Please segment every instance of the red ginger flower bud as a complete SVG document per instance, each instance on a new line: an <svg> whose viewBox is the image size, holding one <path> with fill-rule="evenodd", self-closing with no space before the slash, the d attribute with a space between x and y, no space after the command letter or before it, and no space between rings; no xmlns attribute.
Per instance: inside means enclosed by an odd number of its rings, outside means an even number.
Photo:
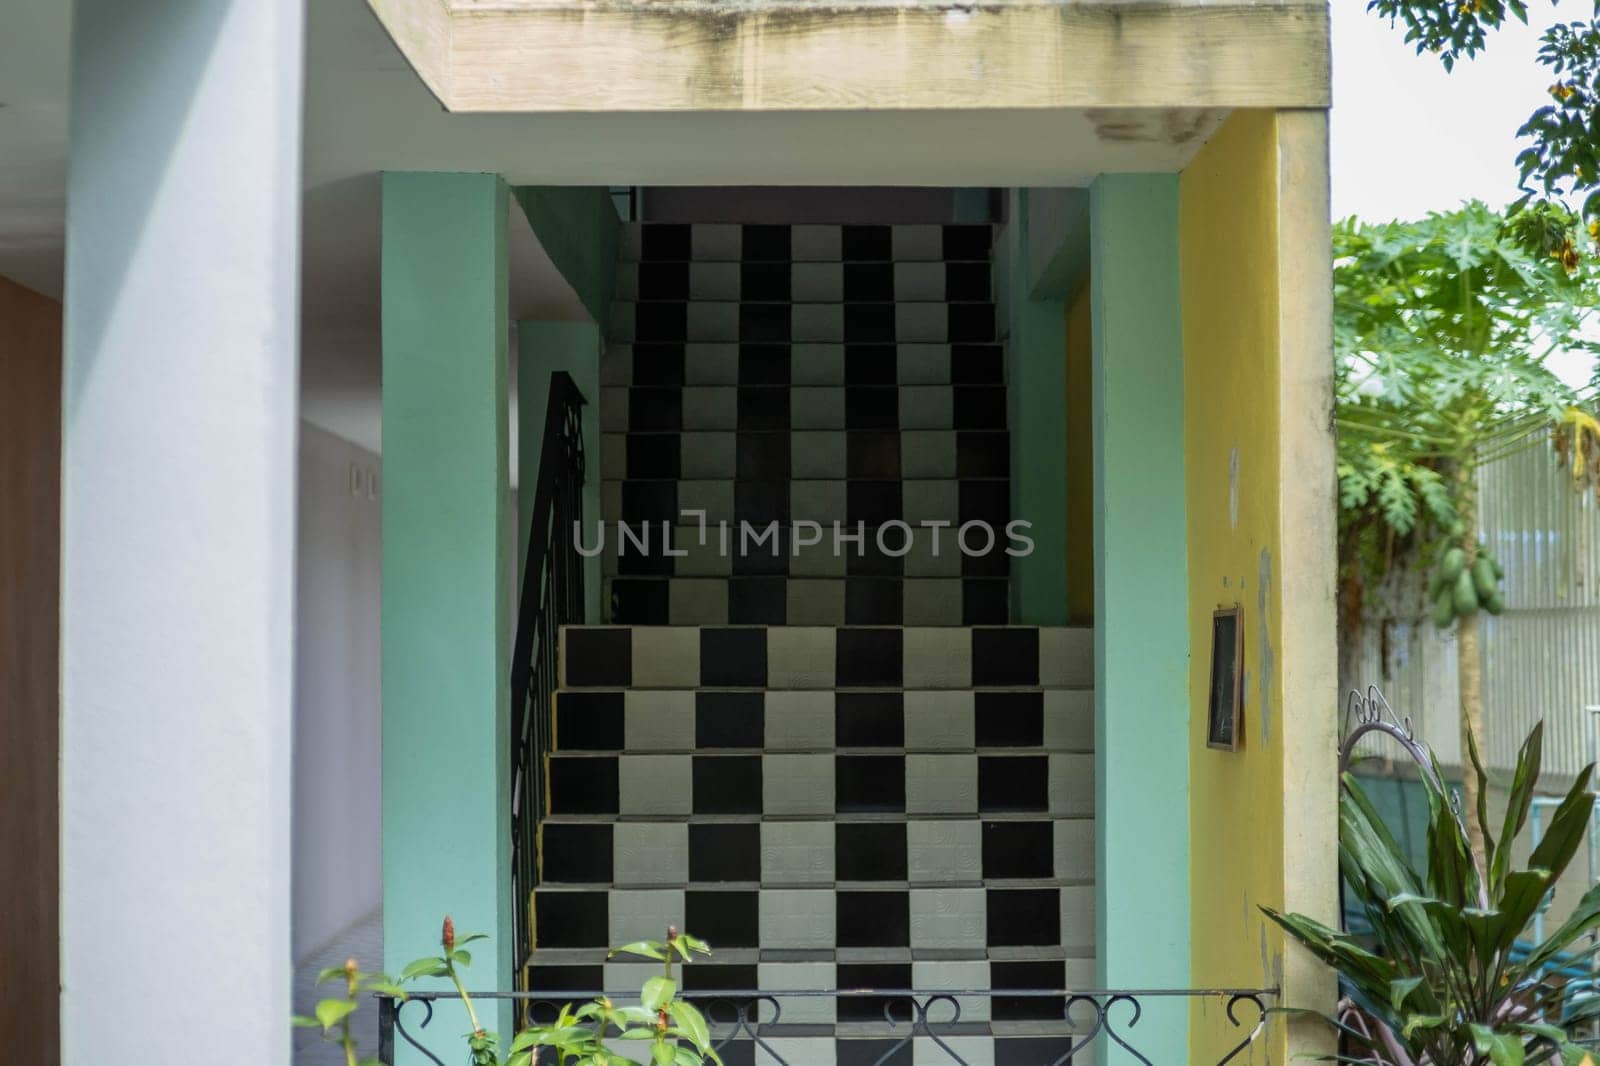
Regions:
<svg viewBox="0 0 1600 1066"><path fill-rule="evenodd" d="M675 925L669 925L667 933L667 941L670 943L676 940L679 931Z"/></svg>
<svg viewBox="0 0 1600 1066"><path fill-rule="evenodd" d="M451 917L447 915L444 919L443 924L441 942L446 952L452 951L455 941L455 929Z"/></svg>

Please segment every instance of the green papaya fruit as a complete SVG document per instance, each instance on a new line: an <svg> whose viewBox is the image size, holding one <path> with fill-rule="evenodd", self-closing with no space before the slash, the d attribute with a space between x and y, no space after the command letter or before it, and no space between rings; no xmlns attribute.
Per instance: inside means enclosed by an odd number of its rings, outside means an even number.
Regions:
<svg viewBox="0 0 1600 1066"><path fill-rule="evenodd" d="M1484 602L1484 607L1491 615L1498 616L1502 614L1505 608L1503 595L1497 590Z"/></svg>
<svg viewBox="0 0 1600 1066"><path fill-rule="evenodd" d="M1476 593L1480 602L1485 602L1496 591L1497 583L1492 560L1484 556L1480 556L1475 562L1471 570Z"/></svg>
<svg viewBox="0 0 1600 1066"><path fill-rule="evenodd" d="M1505 570L1501 563L1495 558L1491 556L1490 560L1497 580L1503 579L1505 575Z"/></svg>
<svg viewBox="0 0 1600 1066"><path fill-rule="evenodd" d="M1455 582L1465 569L1466 557L1464 550L1458 547L1454 547L1446 551L1441 562L1441 572L1446 582Z"/></svg>
<svg viewBox="0 0 1600 1066"><path fill-rule="evenodd" d="M1452 589L1445 587L1441 587L1433 602L1432 619L1437 628L1443 629L1448 627L1454 619L1455 615Z"/></svg>
<svg viewBox="0 0 1600 1066"><path fill-rule="evenodd" d="M1471 615L1479 609L1479 600L1477 595L1473 578L1471 574L1463 570L1458 575L1454 583L1453 596L1453 604L1456 614L1463 617Z"/></svg>
<svg viewBox="0 0 1600 1066"><path fill-rule="evenodd" d="M1430 602L1437 599L1440 592L1445 586L1445 580L1441 571L1436 569L1430 577L1427 588L1427 595Z"/></svg>

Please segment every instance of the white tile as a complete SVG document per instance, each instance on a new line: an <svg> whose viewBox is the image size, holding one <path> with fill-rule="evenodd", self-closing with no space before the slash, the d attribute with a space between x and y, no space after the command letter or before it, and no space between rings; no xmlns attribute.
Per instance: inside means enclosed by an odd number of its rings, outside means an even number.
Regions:
<svg viewBox="0 0 1600 1066"><path fill-rule="evenodd" d="M926 302L922 303L899 303L895 305L896 337L900 341L937 343L946 341L948 333L948 315L947 304Z"/></svg>
<svg viewBox="0 0 1600 1066"><path fill-rule="evenodd" d="M1094 756L1086 754L1050 754L1049 759L1049 812L1058 816L1085 816L1094 814Z"/></svg>
<svg viewBox="0 0 1600 1066"><path fill-rule="evenodd" d="M835 924L836 908L834 888L830 887L807 889L762 889L759 894L760 924L759 942L763 950L832 950L836 943Z"/></svg>
<svg viewBox="0 0 1600 1066"><path fill-rule="evenodd" d="M626 432L628 428L629 405L628 400L628 389L620 387L603 387L600 391L600 426L603 431Z"/></svg>
<svg viewBox="0 0 1600 1066"><path fill-rule="evenodd" d="M600 382L602 386L626 386L632 383L632 346L623 344L613 344L606 347L601 356L600 369L601 367Z"/></svg>
<svg viewBox="0 0 1600 1066"><path fill-rule="evenodd" d="M832 628L791 626L769 628L767 644L769 689L829 689L833 687L836 656L836 632Z"/></svg>
<svg viewBox="0 0 1600 1066"><path fill-rule="evenodd" d="M688 386L715 385L733 386L738 382L738 345L731 343L694 343L684 345L684 384Z"/></svg>
<svg viewBox="0 0 1600 1066"><path fill-rule="evenodd" d="M696 223L691 226L691 255L695 261L728 261L736 264L742 257L742 227L735 223Z"/></svg>
<svg viewBox="0 0 1600 1066"><path fill-rule="evenodd" d="M839 342L843 340L843 304L794 304L791 311L791 339L796 342Z"/></svg>
<svg viewBox="0 0 1600 1066"><path fill-rule="evenodd" d="M631 262L619 261L616 271L613 297L614 301L635 301L638 297L638 264Z"/></svg>
<svg viewBox="0 0 1600 1066"><path fill-rule="evenodd" d="M610 309L610 327L607 338L615 342L631 343L635 336L636 303L629 301L614 301Z"/></svg>
<svg viewBox="0 0 1600 1066"><path fill-rule="evenodd" d="M1041 684L1045 686L1090 687L1094 686L1094 630L1087 627L1049 627L1040 629Z"/></svg>
<svg viewBox="0 0 1600 1066"><path fill-rule="evenodd" d="M838 386L843 384L844 346L838 343L796 343L791 346L791 384L797 386Z"/></svg>
<svg viewBox="0 0 1600 1066"><path fill-rule="evenodd" d="M932 262L897 262L894 267L894 293L896 301L943 301L946 297L946 266L942 261Z"/></svg>
<svg viewBox="0 0 1600 1066"><path fill-rule="evenodd" d="M763 884L782 885L809 883L832 883L835 877L834 845L835 829L833 822L780 821L761 823L761 879Z"/></svg>
<svg viewBox="0 0 1600 1066"><path fill-rule="evenodd" d="M845 556L834 549L832 524L823 525L823 540L817 544L804 546L790 559L789 572L792 578L843 578L847 572ZM830 593L825 592L819 609L827 611L832 598ZM802 623L792 620L792 624L844 624L829 622L816 622ZM810 595L809 589L803 594Z"/></svg>
<svg viewBox="0 0 1600 1066"><path fill-rule="evenodd" d="M673 532L673 548L687 553L673 560L673 573L678 576L710 576L727 577L731 572L731 556L721 551L717 527L708 525L704 531L704 543L701 543L702 530L696 525L678 526Z"/></svg>
<svg viewBox="0 0 1600 1066"><path fill-rule="evenodd" d="M965 751L975 747L974 696L971 691L906 691L904 701L905 744L909 751Z"/></svg>
<svg viewBox="0 0 1600 1066"><path fill-rule="evenodd" d="M786 620L789 624L811 626L840 626L845 624L845 608L846 588L842 577L815 577L789 580L786 584ZM799 569L792 566L791 573Z"/></svg>
<svg viewBox="0 0 1600 1066"><path fill-rule="evenodd" d="M968 1066L995 1066L994 1038L987 1036L959 1035L940 1035L945 1047L926 1037L920 1037L913 1040L912 1066L948 1066L953 1062L960 1062ZM1081 1066L1081 1059L1073 1058L1073 1066ZM939 1019L944 1016L935 1012L932 1017ZM964 1010L962 1016L963 1021L969 1020Z"/></svg>
<svg viewBox="0 0 1600 1066"><path fill-rule="evenodd" d="M770 691L765 694L765 747L774 751L795 750L819 752L828 751L834 747L835 731L834 694L830 691ZM769 635L776 633L777 629L770 629Z"/></svg>
<svg viewBox="0 0 1600 1066"><path fill-rule="evenodd" d="M760 988L764 991L831 989L836 987L836 970L833 962L760 962L757 975ZM835 1000L828 996L802 997L778 996L778 1006L781 1013L778 1022L785 1024L832 1024L836 1019ZM782 1048L778 1050L792 1066L809 1065L820 1061L808 1053L802 1057L790 1058ZM833 1042L830 1036L825 1043L831 1057ZM771 1021L769 1014L763 1010L762 1021ZM780 1038L772 1038L775 1049Z"/></svg>
<svg viewBox="0 0 1600 1066"><path fill-rule="evenodd" d="M955 528L917 526L911 552L905 558L904 569L906 577L960 577L962 570L961 556Z"/></svg>
<svg viewBox="0 0 1600 1066"><path fill-rule="evenodd" d="M813 263L797 262L792 265L791 286L791 299L795 302L838 302L843 300L843 263Z"/></svg>
<svg viewBox="0 0 1600 1066"><path fill-rule="evenodd" d="M713 431L687 432L680 434L680 478L688 480L731 480L736 476L737 453L737 436L733 431Z"/></svg>
<svg viewBox="0 0 1600 1066"><path fill-rule="evenodd" d="M791 433L791 477L798 479L844 479L847 472L847 434L838 430L798 431Z"/></svg>
<svg viewBox="0 0 1600 1066"><path fill-rule="evenodd" d="M694 748L695 692L685 690L651 690L631 689L624 693L624 726L626 750L631 753L650 754ZM688 635L697 644L693 662L698 670L698 630L691 627L666 627ZM639 684L636 659L634 684Z"/></svg>
<svg viewBox="0 0 1600 1066"><path fill-rule="evenodd" d="M1094 819L1089 817L1058 819L1054 822L1054 871L1057 878L1064 880L1080 880L1091 879L1095 876L1096 858L1096 835Z"/></svg>
<svg viewBox="0 0 1600 1066"><path fill-rule="evenodd" d="M630 957L624 957L629 961L610 961L603 964L602 979L605 992L620 993L623 1002L635 1002L645 982L661 973L661 965L647 960L634 960ZM633 939L652 939L659 940L664 937L665 929L646 937L637 937ZM633 1041L621 1042L625 1047L619 1053L626 1055L629 1050L626 1046Z"/></svg>
<svg viewBox="0 0 1600 1066"><path fill-rule="evenodd" d="M983 888L942 889L911 889L910 894L910 940L912 949L955 949L980 951L986 949L986 897Z"/></svg>
<svg viewBox="0 0 1600 1066"><path fill-rule="evenodd" d="M916 224L900 224L892 226L892 247L894 260L917 260L926 261L943 260L943 229L942 225Z"/></svg>
<svg viewBox="0 0 1600 1066"><path fill-rule="evenodd" d="M903 510L906 521L914 523L933 521L957 523L960 519L960 512L957 481L949 479L932 480L907 480L902 483Z"/></svg>
<svg viewBox="0 0 1600 1066"><path fill-rule="evenodd" d="M791 257L795 262L840 260L841 256L841 227L837 225L802 225L791 226Z"/></svg>
<svg viewBox="0 0 1600 1066"><path fill-rule="evenodd" d="M949 384L951 380L951 354L949 345L926 343L901 343L897 347L898 384L903 385L928 384Z"/></svg>
<svg viewBox="0 0 1600 1066"><path fill-rule="evenodd" d="M965 688L971 685L971 633L970 629L946 627L908 627L903 630L903 684L906 689Z"/></svg>
<svg viewBox="0 0 1600 1066"><path fill-rule="evenodd" d="M809 1036L766 1036L761 1043L754 1046L754 1066L837 1066L837 1044L833 1037ZM783 1000L782 1023L789 1024L798 1020L815 1023L832 1023L832 1012L807 998L788 997Z"/></svg>
<svg viewBox="0 0 1600 1066"><path fill-rule="evenodd" d="M668 927L674 925L680 928L684 926L685 895L682 889L614 889L609 894L609 940L612 945L620 945L643 939L663 939Z"/></svg>
<svg viewBox="0 0 1600 1066"><path fill-rule="evenodd" d="M642 235L642 224L637 222L629 222L622 225L620 232L619 259L626 261L636 261L641 257Z"/></svg>
<svg viewBox="0 0 1600 1066"><path fill-rule="evenodd" d="M908 814L933 813L974 814L978 811L977 754L908 754L905 758L906 784L906 810Z"/></svg>
<svg viewBox="0 0 1600 1066"><path fill-rule="evenodd" d="M621 481L603 481L601 489L602 513L607 524L619 522L621 514ZM608 529L606 534L608 541L615 541L615 529ZM593 535L592 527L585 532L586 539Z"/></svg>
<svg viewBox="0 0 1600 1066"><path fill-rule="evenodd" d="M682 428L687 431L704 430L737 430L737 389L731 386L686 386L682 391Z"/></svg>
<svg viewBox="0 0 1600 1066"><path fill-rule="evenodd" d="M957 475L957 435L953 429L905 431L901 433L901 460L902 476L907 479L954 479ZM958 518L956 514L935 514L927 517L945 520ZM906 516L909 521L914 519L908 503ZM914 482L907 480L908 490Z"/></svg>
<svg viewBox="0 0 1600 1066"><path fill-rule="evenodd" d="M847 515L847 482L843 480L806 480L796 479L789 482L790 512L793 520L814 522L823 525L825 532L822 544L831 547L831 535L832 523L843 521Z"/></svg>
<svg viewBox="0 0 1600 1066"><path fill-rule="evenodd" d="M834 810L834 760L832 754L768 754L763 756L763 810L766 815L831 815Z"/></svg>
<svg viewBox="0 0 1600 1066"><path fill-rule="evenodd" d="M700 676L699 633L691 629L667 626L636 626L631 629L632 685L638 688L677 688L692 689L699 685ZM653 551L662 551L658 540L653 545Z"/></svg>
<svg viewBox="0 0 1600 1066"><path fill-rule="evenodd" d="M902 609L903 621L906 625L951 627L960 625L963 617L963 593L961 580L957 578L907 578L902 585Z"/></svg>
<svg viewBox="0 0 1600 1066"><path fill-rule="evenodd" d="M714 341L737 341L739 337L739 303L732 301L702 301L688 303L687 308L687 339L695 342Z"/></svg>
<svg viewBox="0 0 1600 1066"><path fill-rule="evenodd" d="M627 476L626 463L627 452L626 445L626 433L602 433L601 438L600 471L601 479L622 479Z"/></svg>
<svg viewBox="0 0 1600 1066"><path fill-rule="evenodd" d="M1094 736L1094 696L1092 691L1084 690L1057 689L1044 691L1043 696L1043 741L1047 750L1084 752L1093 750ZM1041 665L1041 669L1045 668L1046 659Z"/></svg>
<svg viewBox="0 0 1600 1066"><path fill-rule="evenodd" d="M939 991L982 990L990 987L990 969L987 961L971 960L913 961L913 987L919 990ZM985 997L959 997L960 1022L981 1022L990 1020L990 1001ZM930 1012L930 1020L935 1024L946 1022L951 1017L949 1004L935 1006Z"/></svg>
<svg viewBox="0 0 1600 1066"><path fill-rule="evenodd" d="M790 391L791 425L796 430L821 429L843 429L845 425L844 389L840 387L795 387Z"/></svg>
<svg viewBox="0 0 1600 1066"><path fill-rule="evenodd" d="M669 622L675 626L726 624L728 613L728 583L726 579L690 578L686 579L672 579L669 584Z"/></svg>
<svg viewBox="0 0 1600 1066"><path fill-rule="evenodd" d="M953 395L951 386L906 386L899 390L900 423L903 430L920 429L950 429L953 425Z"/></svg>
<svg viewBox="0 0 1600 1066"><path fill-rule="evenodd" d="M1093 955L1096 925L1095 908L1095 886L1064 886L1060 891L1060 917L1061 947L1068 953Z"/></svg>
<svg viewBox="0 0 1600 1066"><path fill-rule="evenodd" d="M913 819L907 823L908 877L911 882L940 885L965 882L978 883L982 878L982 823L978 820L919 820Z"/></svg>
<svg viewBox="0 0 1600 1066"><path fill-rule="evenodd" d="M736 262L719 262L697 261L689 265L689 299L700 301L738 301L740 297L740 264Z"/></svg>
<svg viewBox="0 0 1600 1066"><path fill-rule="evenodd" d="M678 504L685 523L697 525L702 520L713 527L719 522L732 522L735 517L734 505L735 501L734 482L723 479L686 479L678 481ZM703 518L688 513L704 511ZM708 531L708 537L716 531L712 529Z"/></svg>
<svg viewBox="0 0 1600 1066"><path fill-rule="evenodd" d="M688 881L688 823L620 822L613 825L614 866L613 881L615 885L681 885ZM612 940L613 945L623 942Z"/></svg>
<svg viewBox="0 0 1600 1066"><path fill-rule="evenodd" d="M664 814L687 815L692 812L692 768L690 755L643 755L623 754L618 761L620 813L624 815L657 815Z"/></svg>

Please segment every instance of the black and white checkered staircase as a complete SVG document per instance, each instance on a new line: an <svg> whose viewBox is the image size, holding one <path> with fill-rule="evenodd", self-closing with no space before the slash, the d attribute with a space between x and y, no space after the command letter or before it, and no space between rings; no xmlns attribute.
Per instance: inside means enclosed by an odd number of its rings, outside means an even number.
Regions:
<svg viewBox="0 0 1600 1066"><path fill-rule="evenodd" d="M871 988L958 990L1087 987L1094 981L1093 637L1088 629L1009 627L614 627L569 627L562 634L562 674L541 844L542 881L535 893L532 988L635 990L654 965L605 960L607 945L657 937L672 923L712 942L715 960L684 968L685 990L757 988L777 995L783 1021L763 1036L788 1063L873 1062L896 1043L879 1002L781 996L785 989ZM963 999L961 1028L947 1037L968 1063L1049 1062L1064 1053L1060 1001L1001 997ZM909 1043L893 1063L923 1062L923 1052ZM746 1046L728 1061L763 1061Z"/></svg>
<svg viewBox="0 0 1600 1066"><path fill-rule="evenodd" d="M610 621L644 625L968 625L1006 623L1009 501L1004 350L997 338L991 278L992 227L988 225L770 225L642 223L628 227L601 377L603 516L611 528L604 559ZM660 541L665 523L680 556L618 548L617 521ZM736 550L742 522L757 530L779 522L778 540L750 551L725 550L715 528L726 521ZM814 546L787 528L795 522L816 522L826 533ZM862 547L835 551L833 524L862 536ZM992 543L974 526L958 551L959 527L975 520L996 532Z"/></svg>

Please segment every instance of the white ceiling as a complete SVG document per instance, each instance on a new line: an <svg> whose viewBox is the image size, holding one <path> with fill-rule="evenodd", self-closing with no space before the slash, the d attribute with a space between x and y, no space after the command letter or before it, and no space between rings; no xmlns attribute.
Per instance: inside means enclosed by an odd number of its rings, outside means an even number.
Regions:
<svg viewBox="0 0 1600 1066"><path fill-rule="evenodd" d="M303 270L303 412L310 420L372 449L378 446L379 207L377 174L386 169L496 171L513 184L658 185L846 185L1055 186L1084 184L1102 170L1180 170L1221 117L1196 114L1186 137L1127 138L1127 117L1072 111L719 113L455 115L445 112L413 73L362 0L310 0L308 7ZM53 296L61 293L67 144L67 0L4 0L0 37L0 274ZM572 290L559 277L515 211L519 224L512 240L513 316L570 320L586 317ZM1142 114L1173 129L1171 113ZM1103 140L1096 130L1110 122L1121 132Z"/></svg>

